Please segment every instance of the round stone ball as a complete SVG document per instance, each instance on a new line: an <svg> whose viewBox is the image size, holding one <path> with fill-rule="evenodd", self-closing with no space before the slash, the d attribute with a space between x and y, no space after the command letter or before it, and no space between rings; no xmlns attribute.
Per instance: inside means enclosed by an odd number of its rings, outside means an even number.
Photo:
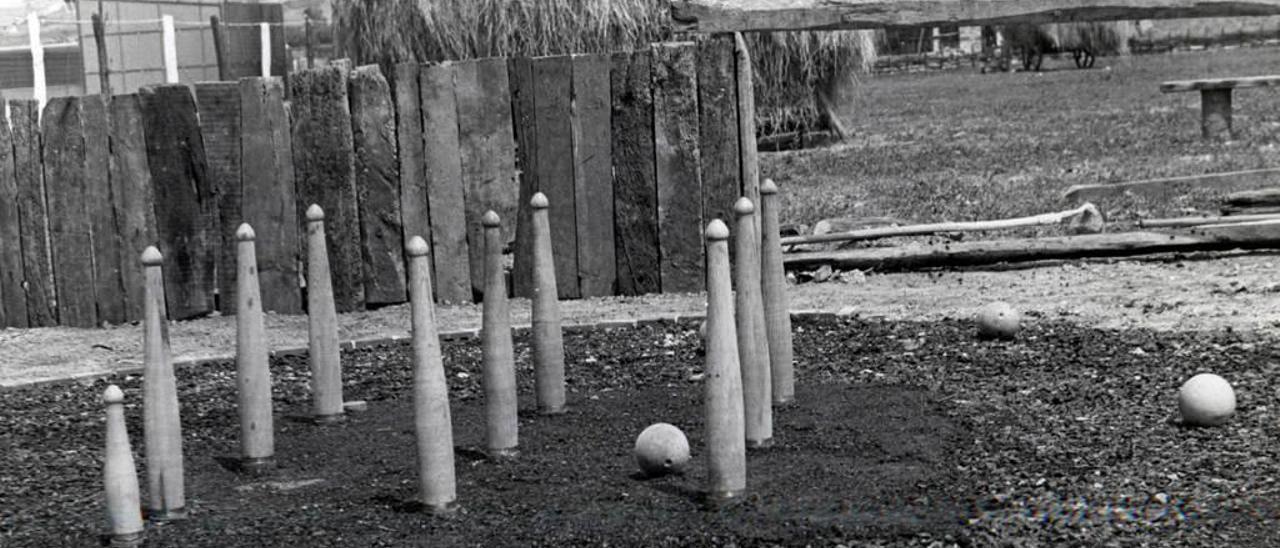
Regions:
<svg viewBox="0 0 1280 548"><path fill-rule="evenodd" d="M1235 412L1236 400L1233 388L1228 381L1217 375L1209 373L1201 373L1192 377L1181 386L1178 400L1180 413L1184 424L1194 426L1215 426L1225 423Z"/></svg>
<svg viewBox="0 0 1280 548"><path fill-rule="evenodd" d="M655 477L671 473L681 473L690 459L690 449L686 436L679 428L667 423L656 423L644 429L637 438L635 446L635 455L638 466L646 476Z"/></svg>
<svg viewBox="0 0 1280 548"><path fill-rule="evenodd" d="M976 321L979 335L983 337L1011 339L1016 335L1020 327L1021 317L1018 311L1003 301L995 301L986 305L979 310L976 317Z"/></svg>

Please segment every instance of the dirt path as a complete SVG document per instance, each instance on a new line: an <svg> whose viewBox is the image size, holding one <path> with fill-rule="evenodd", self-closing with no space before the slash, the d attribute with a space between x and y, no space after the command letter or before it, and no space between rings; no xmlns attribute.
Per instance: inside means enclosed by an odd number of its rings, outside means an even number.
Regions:
<svg viewBox="0 0 1280 548"><path fill-rule="evenodd" d="M1272 333L1280 330L1280 281L1273 273L1280 257L1268 254L1210 255L1187 260L1075 262L1017 270L874 274L857 281L802 284L791 288L792 309L852 313L896 319L934 319L966 316L987 300L1004 299L1033 319L1040 317L1064 318L1090 326L1109 328L1145 327L1162 330L1207 330L1227 328ZM138 326L123 326L104 329L0 329L0 388L51 380L89 376L141 366L141 332ZM699 294L566 301L561 304L566 324L587 324L607 320L702 315L705 298ZM234 351L234 317L217 317L172 324L171 340L175 361L231 356ZM341 316L340 335L345 342L408 335L407 305ZM272 315L267 318L269 344L276 351L306 346L306 317ZM439 307L440 331L475 330L480 326L479 306ZM529 300L517 299L512 302L514 324L529 324Z"/></svg>

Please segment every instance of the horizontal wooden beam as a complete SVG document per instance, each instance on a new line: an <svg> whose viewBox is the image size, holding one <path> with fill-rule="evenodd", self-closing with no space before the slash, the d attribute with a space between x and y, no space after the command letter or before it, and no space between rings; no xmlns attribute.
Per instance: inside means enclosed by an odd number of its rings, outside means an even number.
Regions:
<svg viewBox="0 0 1280 548"><path fill-rule="evenodd" d="M1212 90L1218 90L1257 87L1280 86L1280 75L1269 75L1263 76L1190 80L1173 81L1163 82L1159 87L1160 91L1167 93Z"/></svg>
<svg viewBox="0 0 1280 548"><path fill-rule="evenodd" d="M1115 183L1076 185L1067 189L1061 196L1064 201L1077 203L1090 202L1096 203L1123 196L1130 193L1147 197L1169 196L1175 193L1183 193L1200 188L1214 188L1221 189L1280 184L1280 168L1265 168L1261 169L1134 181Z"/></svg>
<svg viewBox="0 0 1280 548"><path fill-rule="evenodd" d="M840 30L879 28L890 26L940 26L1091 21L1280 15L1280 0L674 0L671 12L678 31L708 33L763 31Z"/></svg>

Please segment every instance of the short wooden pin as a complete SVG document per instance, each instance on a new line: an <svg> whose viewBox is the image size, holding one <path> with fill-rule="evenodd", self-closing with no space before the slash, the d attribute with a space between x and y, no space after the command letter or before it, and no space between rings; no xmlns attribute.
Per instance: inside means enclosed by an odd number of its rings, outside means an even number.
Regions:
<svg viewBox="0 0 1280 548"><path fill-rule="evenodd" d="M237 333L237 399L240 424L241 458L241 470L251 474L260 474L274 468L274 436L270 374L260 287L256 262L255 233L249 224L241 224L236 232L237 246L237 306L236 311Z"/></svg>
<svg viewBox="0 0 1280 548"><path fill-rule="evenodd" d="M165 300L162 255L156 247L148 247L142 254L141 259L144 269L144 434L146 465L148 484L148 518L157 521L183 519L185 515L184 473L181 431L176 383L171 358Z"/></svg>
<svg viewBox="0 0 1280 548"><path fill-rule="evenodd" d="M737 339L743 389L746 444L752 448L771 445L773 435L771 381L769 354L761 293L760 258L755 207L750 198L742 197L735 203L734 210L737 217L735 236L736 264L733 273L735 284L735 304Z"/></svg>
<svg viewBox="0 0 1280 548"><path fill-rule="evenodd" d="M482 219L485 238L485 277L482 324L482 355L486 416L486 436L487 452L490 457L498 459L516 457L518 453L517 393L512 336L503 258L503 242L499 217L495 211L487 211Z"/></svg>
<svg viewBox="0 0 1280 548"><path fill-rule="evenodd" d="M342 420L344 411L336 308L334 298L324 224L324 213L319 205L313 204L306 210L308 255L307 276L307 297L309 328L309 357L312 375L313 417L317 423L328 423Z"/></svg>
<svg viewBox="0 0 1280 548"><path fill-rule="evenodd" d="M142 516L138 478L124 415L123 402L124 394L116 385L111 385L104 391L103 398L106 408L106 435L104 469L103 467L107 515L110 528L110 547L139 547L144 540L145 526Z"/></svg>
<svg viewBox="0 0 1280 548"><path fill-rule="evenodd" d="M746 470L743 390L736 335L733 296L731 284L728 245L729 229L723 222L717 219L708 224L705 234L706 238L707 334L705 359L704 392L705 435L709 466L707 497L712 503L734 498L743 494L746 487Z"/></svg>
<svg viewBox="0 0 1280 548"><path fill-rule="evenodd" d="M405 247L409 258L409 280L412 332L411 337L414 367L414 397L416 438L417 442L421 501L430 513L450 513L455 509L456 487L453 440L448 392L435 317L427 244L423 238L414 235Z"/></svg>
<svg viewBox="0 0 1280 548"><path fill-rule="evenodd" d="M558 414L564 412L566 403L565 384L565 362L555 270L551 240L548 208L549 203L545 195L539 192L532 197L530 203L532 209L533 267L532 327L536 392L539 411L544 414Z"/></svg>
<svg viewBox="0 0 1280 548"><path fill-rule="evenodd" d="M762 292L772 383L772 397L775 404L789 403L794 399L795 391L791 322L782 253L779 219L778 187L770 178L761 183L761 205L760 210L762 233L761 241L762 283Z"/></svg>

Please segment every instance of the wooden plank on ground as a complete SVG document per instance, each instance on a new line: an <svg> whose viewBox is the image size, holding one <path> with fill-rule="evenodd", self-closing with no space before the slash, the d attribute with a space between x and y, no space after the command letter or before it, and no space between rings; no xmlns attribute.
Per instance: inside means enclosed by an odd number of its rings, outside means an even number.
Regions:
<svg viewBox="0 0 1280 548"><path fill-rule="evenodd" d="M400 204L400 191L396 139L395 112L388 83L376 64L356 68L351 77L350 93L356 184L359 202L365 294L366 303L374 305L399 304L407 300L403 231Z"/></svg>
<svg viewBox="0 0 1280 548"><path fill-rule="evenodd" d="M148 161L151 173L159 248L163 255L166 299L170 319L179 320L208 314L214 310L215 266L219 248L213 189L209 179L194 97L187 85L170 84L141 89L140 94L142 105Z"/></svg>
<svg viewBox="0 0 1280 548"><path fill-rule="evenodd" d="M538 188L536 163L537 155L534 96L535 90L531 59L527 57L515 57L508 60L508 69L513 121L513 131L516 144L516 165L519 176L519 187L516 220L516 232L512 276L512 292L516 297L533 297L531 211L530 200Z"/></svg>
<svg viewBox="0 0 1280 548"><path fill-rule="evenodd" d="M28 327L26 294L23 288L24 272L21 242L21 220L19 214L19 195L14 169L14 152L11 131L8 123L0 123L0 326L21 328Z"/></svg>
<svg viewBox="0 0 1280 548"><path fill-rule="evenodd" d="M656 185L655 181L653 108L651 90L651 55L649 50L613 54L611 75L612 101L612 155L614 178L615 234L618 294L635 295L660 292Z"/></svg>
<svg viewBox="0 0 1280 548"><path fill-rule="evenodd" d="M91 225L86 197L85 168L85 133L79 97L58 97L48 100L41 117L42 149L50 244L57 299L59 325L73 327L95 327L97 323L92 252Z"/></svg>
<svg viewBox="0 0 1280 548"><path fill-rule="evenodd" d="M483 229L481 218L487 210L494 210L502 220L503 241L508 244L514 239L516 206L519 188L515 170L514 141L506 61L500 57L459 62L455 66L455 92L459 125L459 146L462 154L462 168L472 287L478 293L483 291Z"/></svg>
<svg viewBox="0 0 1280 548"><path fill-rule="evenodd" d="M121 236L120 225L113 204L113 185L110 176L109 116L106 103L102 95L86 95L81 98L85 144L85 177L87 204L92 234L97 322L117 325L126 322L126 305L121 266Z"/></svg>
<svg viewBox="0 0 1280 548"><path fill-rule="evenodd" d="M365 299L358 205L355 183L352 125L348 97L348 73L338 65L296 72L290 79L292 103L292 144L299 219L303 218L306 209L311 203L319 204L325 212L325 226L335 304L340 313L364 308Z"/></svg>
<svg viewBox="0 0 1280 548"><path fill-rule="evenodd" d="M29 327L41 327L58 325L52 263L48 243L48 219L45 198L45 186L41 154L40 115L38 102L31 100L19 100L9 102L14 154L14 168L18 197L18 203Z"/></svg>
<svg viewBox="0 0 1280 548"><path fill-rule="evenodd" d="M1117 198L1131 194L1157 199L1183 193L1200 188L1234 189L1270 185L1280 185L1280 168L1261 169L1178 177L1153 179L1115 183L1078 185L1068 188L1062 195L1063 200L1076 203L1090 202L1101 205L1105 200Z"/></svg>
<svg viewBox="0 0 1280 548"><path fill-rule="evenodd" d="M299 279L301 242L300 238L301 222L299 218L295 191L290 122L284 101L284 88L281 78L243 78L239 81L241 137L241 208L243 220L255 228L258 272L263 310L286 314L302 313L302 297Z"/></svg>
<svg viewBox="0 0 1280 548"><path fill-rule="evenodd" d="M467 303L472 301L471 275L459 139L458 116L454 84L455 65L447 63L424 67L420 74L420 88L423 117L424 154L426 172L435 278L437 291L435 298L442 303Z"/></svg>
<svg viewBox="0 0 1280 548"><path fill-rule="evenodd" d="M393 90L396 109L396 138L398 150L400 198L400 205L403 229L402 234L403 241L407 242L414 236L419 236L428 242L432 242L428 196L420 87L419 81L421 69L418 63L411 62L397 64ZM436 278L432 275L433 295L435 291ZM429 259L435 250L429 250Z"/></svg>
<svg viewBox="0 0 1280 548"><path fill-rule="evenodd" d="M573 55L573 131L576 231L579 286L582 297L611 296L615 294L616 270L614 227L614 200L612 182L610 86L610 57L605 54Z"/></svg>
<svg viewBox="0 0 1280 548"><path fill-rule="evenodd" d="M1165 93L1210 90L1224 90L1242 88L1280 86L1280 74L1263 76L1228 78L1221 78L1190 80L1172 81L1162 82L1159 87L1160 91Z"/></svg>
<svg viewBox="0 0 1280 548"><path fill-rule="evenodd" d="M209 181L216 198L215 204L219 230L217 236L220 251L216 261L216 273L219 311L225 315L235 314L236 305L236 230L244 220L241 210L241 114L239 85L235 82L203 82L195 85L195 89L201 133L204 144Z"/></svg>
<svg viewBox="0 0 1280 548"><path fill-rule="evenodd" d="M1222 239L1254 241L1261 240L1280 241L1280 219L1269 219L1249 222L1233 222L1203 225L1190 228L1191 234Z"/></svg>
<svg viewBox="0 0 1280 548"><path fill-rule="evenodd" d="M735 218L734 203L742 195L740 167L734 42L731 36L719 35L699 40L697 48L697 85L699 100L699 152L703 201L703 219L708 222L712 219L720 219L732 227Z"/></svg>
<svg viewBox="0 0 1280 548"><path fill-rule="evenodd" d="M110 178L112 186L112 204L120 229L120 262L125 298L125 319L130 322L143 320L144 292L144 277L140 256L146 247L158 244L153 189L147 155L142 108L137 94L115 95L109 104L111 141Z"/></svg>
<svg viewBox="0 0 1280 548"><path fill-rule="evenodd" d="M702 197L698 149L699 139L695 64L696 52L692 43L666 43L653 45L653 88L656 179L662 293L701 291L703 287L703 240Z"/></svg>
<svg viewBox="0 0 1280 548"><path fill-rule="evenodd" d="M559 297L563 299L579 297L576 197L574 171L572 112L572 58L568 56L537 57L532 60L532 72L534 91L535 162L537 191L545 194L549 202L550 235Z"/></svg>

